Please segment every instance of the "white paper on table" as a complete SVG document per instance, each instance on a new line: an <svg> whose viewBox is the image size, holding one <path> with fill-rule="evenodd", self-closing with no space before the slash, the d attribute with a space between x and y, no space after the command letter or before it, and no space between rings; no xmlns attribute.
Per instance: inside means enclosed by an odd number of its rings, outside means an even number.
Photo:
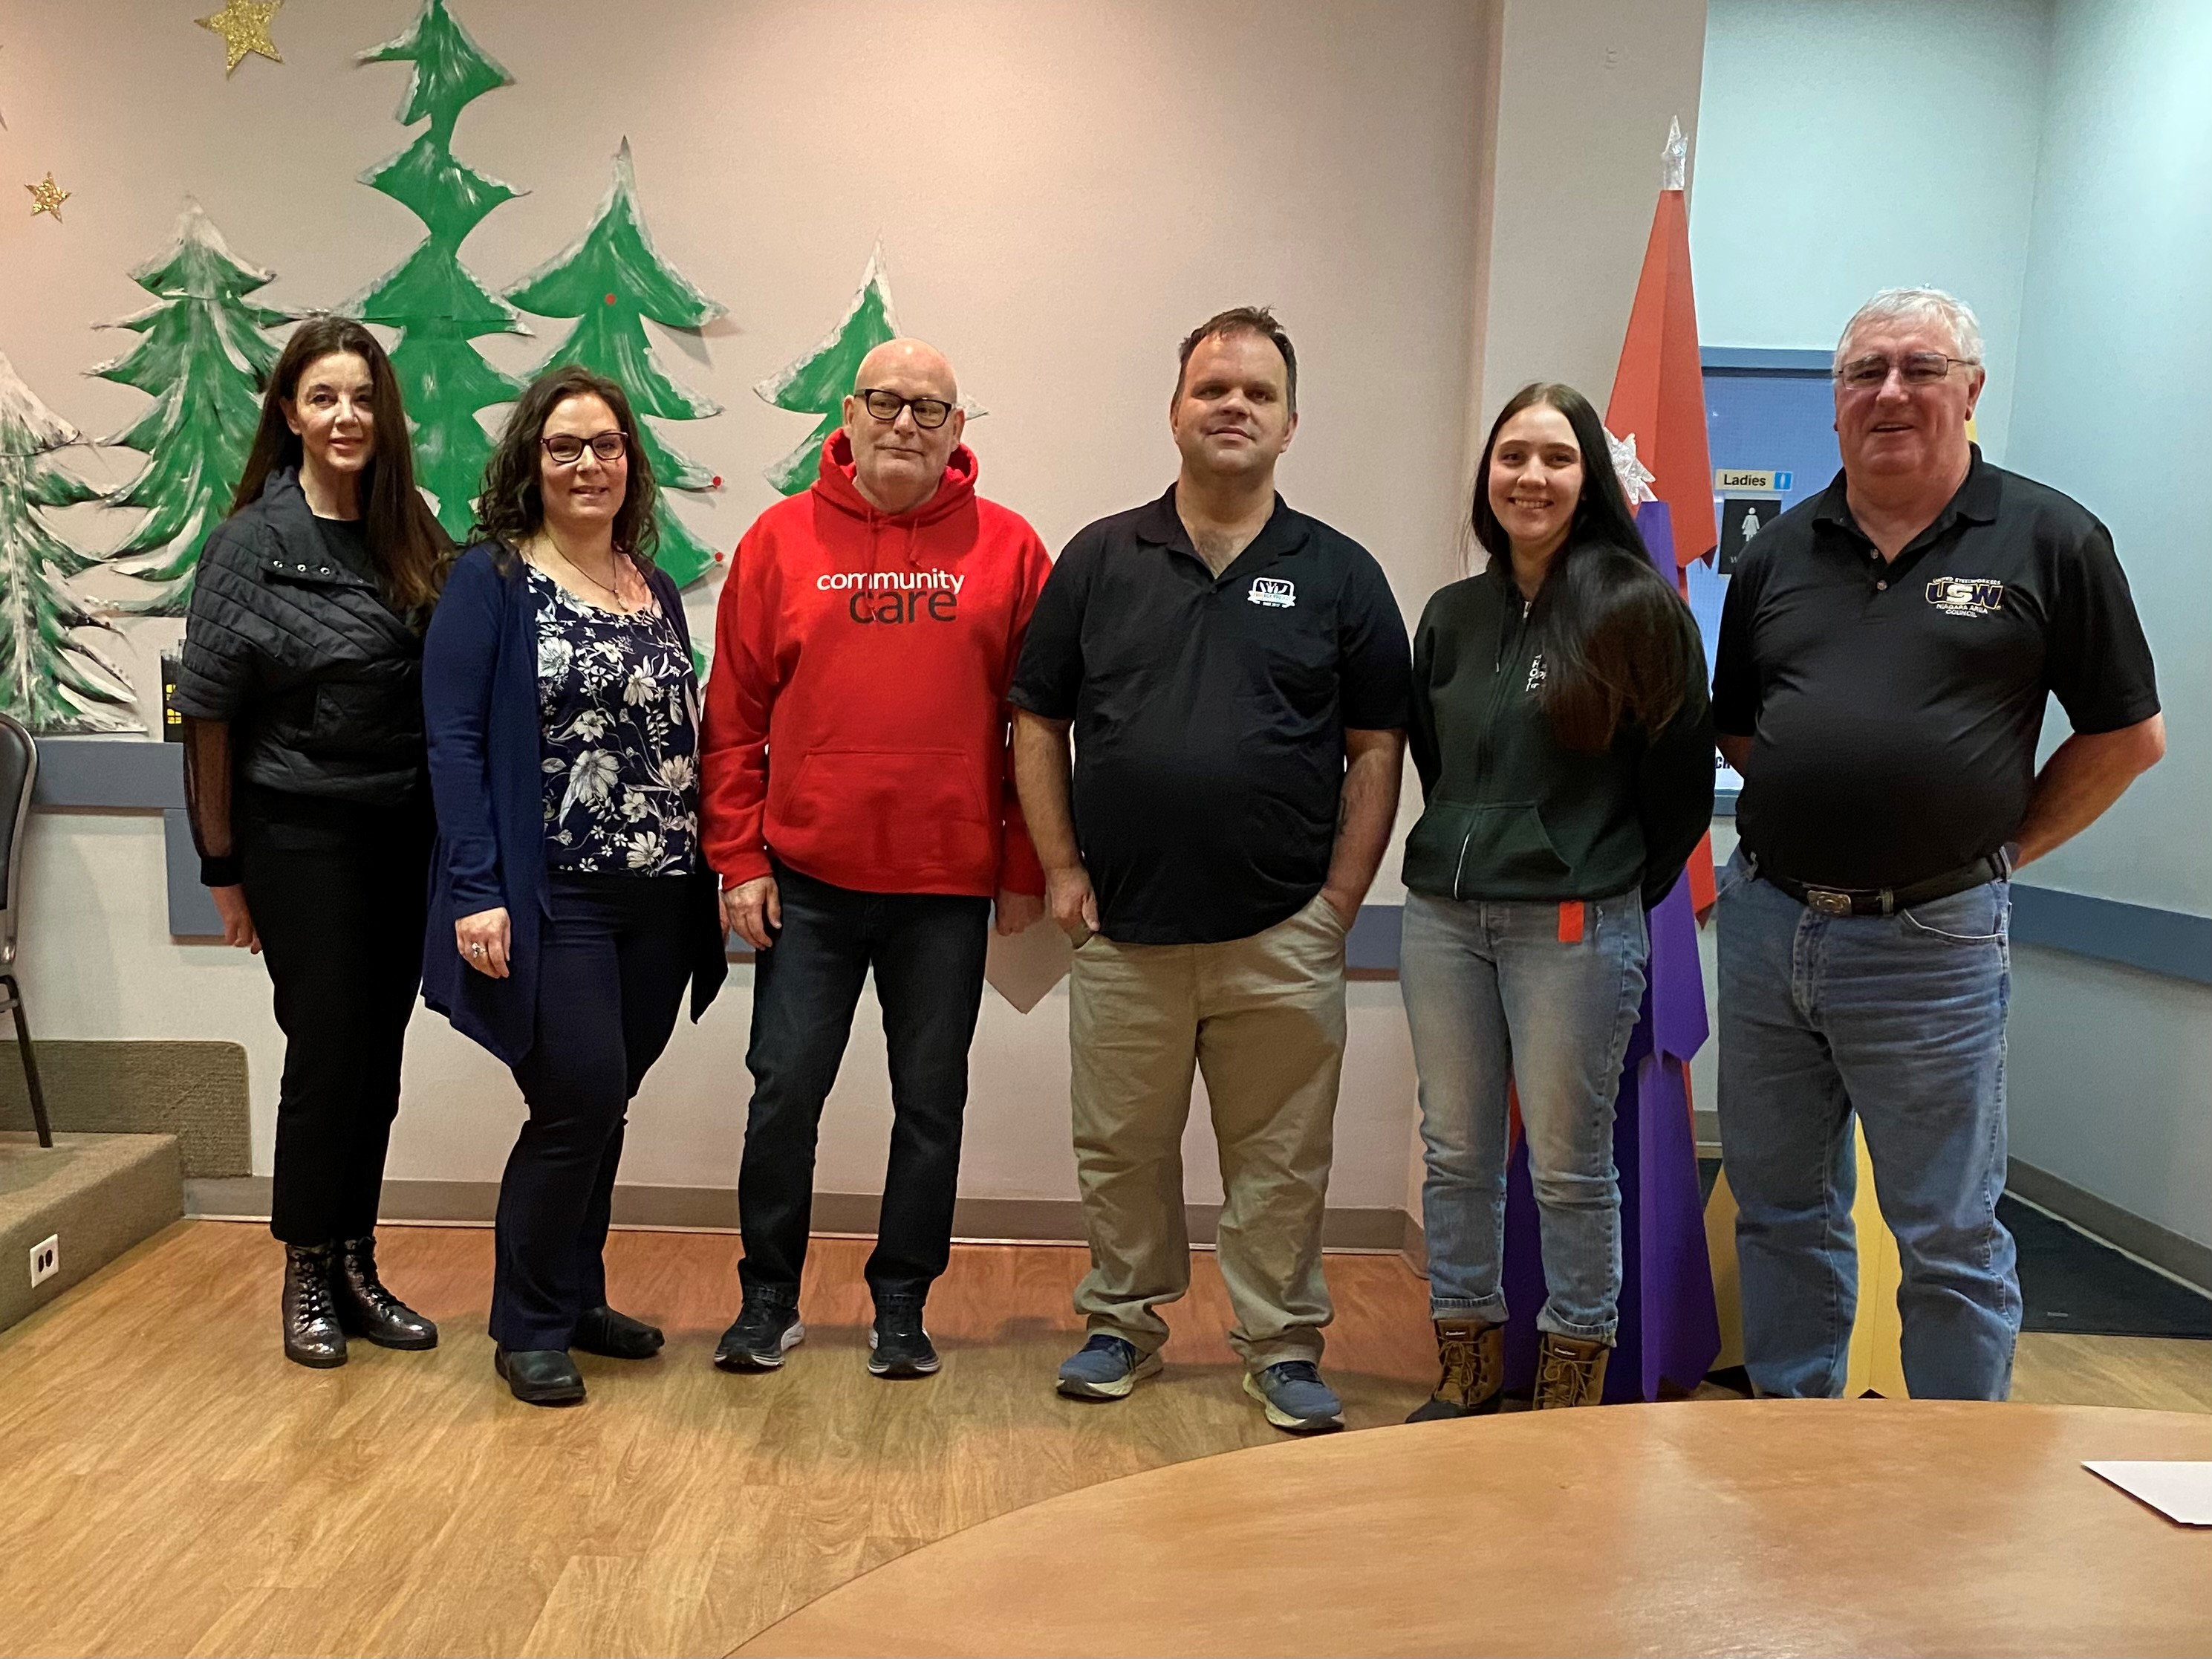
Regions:
<svg viewBox="0 0 2212 1659"><path fill-rule="evenodd" d="M988 944L986 981L1018 1011L1027 1014L1068 973L1073 948L1066 934L1047 916L1018 934L1005 937L994 931Z"/></svg>
<svg viewBox="0 0 2212 1659"><path fill-rule="evenodd" d="M2087 1461L2082 1467L2179 1522L2191 1526L2212 1526L2212 1462L2169 1461Z"/></svg>

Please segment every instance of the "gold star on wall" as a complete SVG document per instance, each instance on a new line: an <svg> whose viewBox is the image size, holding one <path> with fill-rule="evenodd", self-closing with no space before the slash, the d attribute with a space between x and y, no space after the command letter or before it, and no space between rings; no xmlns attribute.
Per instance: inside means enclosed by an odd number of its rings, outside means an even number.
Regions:
<svg viewBox="0 0 2212 1659"><path fill-rule="evenodd" d="M198 26L222 37L227 51L227 75L234 70L246 55L252 52L280 64L283 60L269 33L269 24L284 0L226 0L222 11L195 20Z"/></svg>
<svg viewBox="0 0 2212 1659"><path fill-rule="evenodd" d="M33 217L41 214L52 214L58 223L61 222L60 207L72 194L58 187L50 171L42 182L24 185L33 198Z"/></svg>

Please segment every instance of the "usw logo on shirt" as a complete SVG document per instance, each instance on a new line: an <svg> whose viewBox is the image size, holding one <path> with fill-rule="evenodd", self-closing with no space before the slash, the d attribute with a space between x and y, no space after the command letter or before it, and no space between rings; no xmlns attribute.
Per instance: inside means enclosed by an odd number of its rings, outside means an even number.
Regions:
<svg viewBox="0 0 2212 1659"><path fill-rule="evenodd" d="M1925 595L1929 603L1948 616L1969 617L1990 617L2002 608L2005 585L2001 580L1940 576L1928 583Z"/></svg>

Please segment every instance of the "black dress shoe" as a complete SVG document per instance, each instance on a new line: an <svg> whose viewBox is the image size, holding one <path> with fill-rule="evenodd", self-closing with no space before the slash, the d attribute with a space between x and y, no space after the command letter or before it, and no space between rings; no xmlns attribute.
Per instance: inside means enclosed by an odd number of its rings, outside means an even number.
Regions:
<svg viewBox="0 0 2212 1659"><path fill-rule="evenodd" d="M644 1359L654 1356L664 1346L664 1334L659 1328L617 1311L605 1304L585 1311L580 1317L573 1333L571 1346L596 1355L621 1359Z"/></svg>
<svg viewBox="0 0 2212 1659"><path fill-rule="evenodd" d="M378 1278L373 1236L339 1242L334 1248L331 1276L337 1318L346 1332L386 1348L413 1351L434 1349L439 1338L436 1325L396 1298Z"/></svg>
<svg viewBox="0 0 2212 1659"><path fill-rule="evenodd" d="M495 1344L494 1366L516 1399L532 1405L556 1406L580 1403L586 1398L586 1385L566 1350L511 1351Z"/></svg>
<svg viewBox="0 0 2212 1659"><path fill-rule="evenodd" d="M288 1244L282 1301L284 1355L297 1364L325 1370L345 1364L348 1357L346 1336L337 1316L331 1279L333 1245L306 1246Z"/></svg>

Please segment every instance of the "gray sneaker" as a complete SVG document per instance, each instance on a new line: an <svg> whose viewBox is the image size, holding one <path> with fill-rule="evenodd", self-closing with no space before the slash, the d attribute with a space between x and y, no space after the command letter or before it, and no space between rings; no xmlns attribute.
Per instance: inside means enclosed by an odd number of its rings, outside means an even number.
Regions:
<svg viewBox="0 0 2212 1659"><path fill-rule="evenodd" d="M1310 1434L1333 1431L1344 1427L1340 1399L1322 1380L1316 1364L1307 1361L1285 1361L1245 1376L1243 1389L1261 1404L1269 1424L1293 1434Z"/></svg>
<svg viewBox="0 0 2212 1659"><path fill-rule="evenodd" d="M1158 1374L1164 1364L1157 1353L1144 1354L1125 1339L1102 1333L1091 1336L1083 1348L1063 1363L1058 1372L1057 1392L1067 1398L1092 1401L1113 1401L1126 1397L1139 1381Z"/></svg>

